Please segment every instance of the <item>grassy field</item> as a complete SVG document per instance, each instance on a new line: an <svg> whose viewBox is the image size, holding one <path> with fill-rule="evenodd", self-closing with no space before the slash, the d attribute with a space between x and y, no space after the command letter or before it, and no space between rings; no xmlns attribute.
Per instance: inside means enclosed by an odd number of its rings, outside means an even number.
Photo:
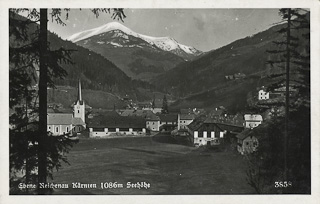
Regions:
<svg viewBox="0 0 320 204"><path fill-rule="evenodd" d="M63 165L63 168L54 174L54 183L70 183L74 182L89 183L96 183L99 188L93 189L55 189L55 194L167 194L179 195L182 194L247 194L254 193L254 190L246 183L245 160L239 155L233 152L215 152L205 151L190 147L177 144L168 136L156 136L152 137L121 138L107 139L81 139L79 143L75 145L71 152L67 155L71 165ZM148 189L126 189L126 182L148 182L152 186ZM124 184L124 188L100 189L100 182L115 182Z"/></svg>

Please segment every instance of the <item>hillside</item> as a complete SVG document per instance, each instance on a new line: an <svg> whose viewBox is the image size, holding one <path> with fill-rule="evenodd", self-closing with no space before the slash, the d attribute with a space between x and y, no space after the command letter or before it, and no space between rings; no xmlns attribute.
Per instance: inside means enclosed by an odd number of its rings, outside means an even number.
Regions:
<svg viewBox="0 0 320 204"><path fill-rule="evenodd" d="M276 32L281 26L275 26L263 32L257 34L253 36L238 40L230 44L207 53L193 61L183 63L165 73L158 77L153 79L152 83L161 88L164 88L176 94L178 93L182 96L186 96L210 89L219 85L227 82L225 76L228 75L233 75L237 73L243 73L247 75L267 70L267 67L265 63L268 57L266 50L271 49L273 45L272 41L279 39L281 36Z"/></svg>
<svg viewBox="0 0 320 204"><path fill-rule="evenodd" d="M91 106L92 108L113 109L114 107L119 108L123 108L127 105L117 96L107 92L87 89L83 89L82 92L82 96L87 105ZM57 89L49 89L48 92L48 103L57 103L62 104L64 108L70 108L70 106L74 103L77 98L78 94L78 92L77 88L65 86L58 86Z"/></svg>
<svg viewBox="0 0 320 204"><path fill-rule="evenodd" d="M180 99L173 104L173 108L184 107L196 107L211 108L223 105L233 111L240 110L245 108L248 93L255 91L258 87L270 84L269 74L282 72L281 68L272 67L266 64L266 60L279 60L278 56L267 53L267 50L274 50L276 48L273 42L283 40L282 35L277 32L284 26L280 24L272 27L267 30L245 38L236 41L218 49L209 52L192 61L183 63L152 80L152 83L159 88L179 97ZM305 51L303 45L303 38L298 49L301 53ZM298 76L294 74L294 65L291 69L291 80ZM294 33L300 35L302 33Z"/></svg>
<svg viewBox="0 0 320 204"><path fill-rule="evenodd" d="M69 41L63 40L55 34L48 31L48 38L50 50L56 50L61 48L73 50L71 57L74 64L67 64L61 63L61 66L67 71L68 75L63 79L54 79L56 85L69 86L76 87L80 78L84 89L90 89L103 91L113 93L111 94L122 96L129 95L132 99L142 100L146 99L143 94L137 88L140 86L150 86L144 82L134 81L130 78L114 64L112 62L100 55L87 49L77 45ZM27 44L31 42L34 33L38 26L37 24L32 23L27 26L29 40L24 43ZM10 16L10 26L14 26L17 21L25 21L26 19L19 15ZM15 45L14 37L10 34L10 46L22 46L20 45Z"/></svg>

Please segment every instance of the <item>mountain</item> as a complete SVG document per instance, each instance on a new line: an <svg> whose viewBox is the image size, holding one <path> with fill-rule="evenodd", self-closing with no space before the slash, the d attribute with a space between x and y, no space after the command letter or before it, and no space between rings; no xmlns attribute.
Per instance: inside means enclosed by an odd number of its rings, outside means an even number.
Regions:
<svg viewBox="0 0 320 204"><path fill-rule="evenodd" d="M141 87L145 88L150 86L147 83L135 80L133 80L129 77L113 63L99 54L77 45L74 43L62 39L55 34L48 31L48 38L50 50L57 50L61 48L72 50L71 56L72 64L66 64L62 63L61 66L66 70L68 74L65 78L61 79L58 78L54 80L56 86L57 85L67 87L76 87L80 78L84 89L107 92L110 94L100 94L102 96L101 101L106 101L107 98L111 93L113 99L116 95L120 101L123 96L128 96L135 100L141 100L150 99L143 93L139 91ZM33 35L40 26L36 24L28 24L27 27L28 32L27 35L30 40L25 42L26 45L30 43ZM10 15L9 24L10 28L14 26L14 22L18 21L21 22L26 21L26 18L18 15ZM21 44L17 44L10 33L10 47L21 47ZM96 100L99 100L99 95L97 95Z"/></svg>
<svg viewBox="0 0 320 204"><path fill-rule="evenodd" d="M220 48L209 52L192 61L182 63L170 70L158 76L151 81L157 87L170 93L180 97L180 100L175 103L173 107L216 107L220 105L233 107L243 108L246 104L247 95L251 92L255 93L256 89L263 85L267 86L270 81L268 75L275 73L279 73L279 68L273 68L265 63L268 60L279 60L278 56L266 53L266 51L276 49L274 41L280 41L284 38L277 31L284 27L284 25L276 25L260 33L240 39ZM242 79L226 79L231 75L244 76Z"/></svg>
<svg viewBox="0 0 320 204"><path fill-rule="evenodd" d="M135 79L139 79L148 80L166 71L187 60L190 60L202 54L202 52L192 47L180 44L172 38L168 37L152 37L140 34L133 31L121 24L116 22L111 22L100 27L74 34L68 38L68 40L102 55L113 62L129 76Z"/></svg>

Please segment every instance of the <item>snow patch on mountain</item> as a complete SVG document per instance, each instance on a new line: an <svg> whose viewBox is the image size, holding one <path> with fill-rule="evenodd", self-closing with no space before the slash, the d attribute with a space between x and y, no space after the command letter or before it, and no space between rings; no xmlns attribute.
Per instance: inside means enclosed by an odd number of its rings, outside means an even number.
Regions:
<svg viewBox="0 0 320 204"><path fill-rule="evenodd" d="M74 34L68 38L69 41L76 42L89 38L93 36L102 34L111 31L115 31L114 36L115 37L121 37L128 40L128 36L124 35L123 33L142 39L152 45L154 45L159 48L165 51L173 51L181 49L182 50L186 53L188 54L197 55L201 54L201 51L199 51L192 47L180 44L174 39L169 37L153 37L145 35L140 34L135 32L123 25L117 22L112 22L99 27ZM123 32L124 33L119 32L115 32L119 30Z"/></svg>

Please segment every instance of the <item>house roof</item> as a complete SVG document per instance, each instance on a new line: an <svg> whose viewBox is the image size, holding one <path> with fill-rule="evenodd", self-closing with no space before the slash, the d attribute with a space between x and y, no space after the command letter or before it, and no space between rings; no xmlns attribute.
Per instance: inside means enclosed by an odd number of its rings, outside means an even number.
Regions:
<svg viewBox="0 0 320 204"><path fill-rule="evenodd" d="M181 114L180 116L180 120L193 120L195 117L195 115L193 114Z"/></svg>
<svg viewBox="0 0 320 204"><path fill-rule="evenodd" d="M237 138L242 140L252 135L252 131L251 133L250 129L246 129L240 133L236 135Z"/></svg>
<svg viewBox="0 0 320 204"><path fill-rule="evenodd" d="M193 121L193 122L188 125L188 128L193 131L198 129L200 126L201 128L201 126L206 119L206 116L205 115L201 115L194 120Z"/></svg>
<svg viewBox="0 0 320 204"><path fill-rule="evenodd" d="M84 121L80 118L75 118L73 117L71 121L73 125L85 125Z"/></svg>
<svg viewBox="0 0 320 204"><path fill-rule="evenodd" d="M263 121L262 116L258 114L245 114L244 117L245 121Z"/></svg>
<svg viewBox="0 0 320 204"><path fill-rule="evenodd" d="M88 119L88 127L103 128L145 128L146 124L144 118L139 116L121 116L113 114L109 115L105 114L103 115L99 115L92 118Z"/></svg>
<svg viewBox="0 0 320 204"><path fill-rule="evenodd" d="M150 110L123 110L122 112L121 110L120 116L137 116L145 118L147 120L158 121L160 120L158 116L157 116Z"/></svg>
<svg viewBox="0 0 320 204"><path fill-rule="evenodd" d="M177 122L178 116L177 114L159 114L158 116L160 117L160 121L163 122Z"/></svg>
<svg viewBox="0 0 320 204"><path fill-rule="evenodd" d="M219 116L223 114L223 110L219 109L215 109L211 111L210 114L212 116Z"/></svg>

